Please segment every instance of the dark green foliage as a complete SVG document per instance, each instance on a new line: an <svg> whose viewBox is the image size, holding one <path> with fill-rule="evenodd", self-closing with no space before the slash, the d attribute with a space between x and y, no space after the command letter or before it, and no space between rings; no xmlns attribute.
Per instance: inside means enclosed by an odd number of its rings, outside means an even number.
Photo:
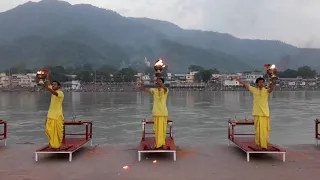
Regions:
<svg viewBox="0 0 320 180"><path fill-rule="evenodd" d="M278 72L278 76L284 78L294 78L298 77L307 78L315 78L316 76L316 71L312 69L308 66L301 66L303 67L299 67L297 70L289 69L288 69L282 72Z"/></svg>

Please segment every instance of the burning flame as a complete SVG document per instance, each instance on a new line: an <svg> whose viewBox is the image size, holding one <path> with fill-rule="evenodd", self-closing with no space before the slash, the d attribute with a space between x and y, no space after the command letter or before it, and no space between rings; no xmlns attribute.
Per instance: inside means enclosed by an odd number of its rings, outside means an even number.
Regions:
<svg viewBox="0 0 320 180"><path fill-rule="evenodd" d="M162 59L160 59L156 61L155 66L162 66L163 68L167 66L164 64Z"/></svg>
<svg viewBox="0 0 320 180"><path fill-rule="evenodd" d="M128 170L129 168L129 166L123 166L124 171L125 170Z"/></svg>
<svg viewBox="0 0 320 180"><path fill-rule="evenodd" d="M48 73L44 70L40 70L36 72L38 73L36 74L43 75Z"/></svg>
<svg viewBox="0 0 320 180"><path fill-rule="evenodd" d="M153 164L156 164L157 162L157 160L155 160L154 159Z"/></svg>
<svg viewBox="0 0 320 180"><path fill-rule="evenodd" d="M267 69L266 70L272 69L276 69L276 68L275 64L270 65L272 64L266 64L263 66Z"/></svg>

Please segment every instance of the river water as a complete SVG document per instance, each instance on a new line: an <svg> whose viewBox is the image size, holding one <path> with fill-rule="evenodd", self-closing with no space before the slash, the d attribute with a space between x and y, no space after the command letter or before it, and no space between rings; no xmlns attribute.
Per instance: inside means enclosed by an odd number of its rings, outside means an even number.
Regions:
<svg viewBox="0 0 320 180"><path fill-rule="evenodd" d="M174 136L177 144L227 143L227 119L234 118L240 119L251 118L252 104L252 95L248 92L213 92L170 92L168 99L169 119L174 120ZM152 98L149 94L141 92L117 92L101 93L69 92L65 93L64 108L65 119L71 119L76 115L76 119L85 120L92 120L94 124L94 143L103 144L138 144L141 137L141 120L146 119L151 119L152 102ZM303 91L296 92L292 91L289 92L279 91L272 94L269 102L271 114L271 142L279 144L305 144L314 142L314 120L320 115L320 92L312 91L305 92ZM47 138L45 134L45 121L50 101L50 94L45 92L41 93L37 93L22 92L20 93L0 93L0 119L5 119L8 123L8 143L31 143L42 144L47 142ZM241 131L251 131L254 127L246 127L246 129L241 128Z"/></svg>

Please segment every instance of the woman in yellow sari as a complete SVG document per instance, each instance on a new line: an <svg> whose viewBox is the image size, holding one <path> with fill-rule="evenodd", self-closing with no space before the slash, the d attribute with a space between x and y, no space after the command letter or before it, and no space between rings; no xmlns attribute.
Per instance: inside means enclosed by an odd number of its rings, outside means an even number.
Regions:
<svg viewBox="0 0 320 180"><path fill-rule="evenodd" d="M143 83L139 83L140 86L143 91L151 93L153 96L154 101L153 104L153 108L152 113L154 120L155 143L155 148L166 148L166 130L167 126L168 112L166 104L169 89L164 85L164 79L162 78L157 78L156 81L155 85L156 87L155 88L151 88L149 89L144 87Z"/></svg>
<svg viewBox="0 0 320 180"><path fill-rule="evenodd" d="M245 83L241 80L238 78L233 78L246 87L253 95L253 110L252 115L254 116L255 136L255 144L259 147L264 149L268 149L269 136L270 126L270 115L268 101L269 94L273 91L273 84L271 84L267 90L264 86L265 81L264 78L257 78L256 81L257 88Z"/></svg>

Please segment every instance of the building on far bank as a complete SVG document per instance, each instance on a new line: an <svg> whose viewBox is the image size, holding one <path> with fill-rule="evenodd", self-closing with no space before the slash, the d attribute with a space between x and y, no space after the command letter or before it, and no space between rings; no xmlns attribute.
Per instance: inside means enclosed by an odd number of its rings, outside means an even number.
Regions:
<svg viewBox="0 0 320 180"><path fill-rule="evenodd" d="M188 72L190 73L186 74L186 82L189 83L194 83L195 81L195 77L198 72L199 71L194 71L192 72Z"/></svg>
<svg viewBox="0 0 320 180"><path fill-rule="evenodd" d="M79 80L77 80L77 75L74 75L70 74L72 75L64 75L67 77L68 81L66 82L61 82L62 88L67 89L73 90L77 90L81 89L81 84Z"/></svg>
<svg viewBox="0 0 320 180"><path fill-rule="evenodd" d="M167 77L166 80L172 81L173 79L173 74L171 73L167 73Z"/></svg>
<svg viewBox="0 0 320 180"><path fill-rule="evenodd" d="M64 89L79 90L81 89L81 85L80 81L76 80L70 80L72 81L64 82L63 81L62 86Z"/></svg>
<svg viewBox="0 0 320 180"><path fill-rule="evenodd" d="M251 83L255 83L256 79L264 76L264 75L263 73L258 71L254 71L254 72L244 74L246 81Z"/></svg>
<svg viewBox="0 0 320 180"><path fill-rule="evenodd" d="M171 82L170 84L170 88L190 88L188 89L193 88L205 88L206 86L206 84L204 83L181 83Z"/></svg>
<svg viewBox="0 0 320 180"><path fill-rule="evenodd" d="M221 78L222 75L220 74L212 74L212 78L214 79L218 79Z"/></svg>
<svg viewBox="0 0 320 180"><path fill-rule="evenodd" d="M9 86L10 82L10 80L9 76L8 76L4 73L0 73L0 87L5 87Z"/></svg>
<svg viewBox="0 0 320 180"><path fill-rule="evenodd" d="M235 80L230 80L232 79L228 80L224 80L223 82L223 86L240 86L239 82Z"/></svg>
<svg viewBox="0 0 320 180"><path fill-rule="evenodd" d="M155 77L155 75L151 75L142 73L136 73L138 74L134 76L137 78L137 81L141 81L146 85L148 86L152 85L152 86L154 85L154 81L153 81ZM173 74L171 73L167 73L165 77L165 83L163 84L167 85L170 85L171 82L175 82L175 79Z"/></svg>
<svg viewBox="0 0 320 180"><path fill-rule="evenodd" d="M240 73L235 73L231 74L221 74L219 75L215 74L211 76L215 77L215 79L219 79L221 81L227 80L231 80L232 77L237 77L242 79L242 74Z"/></svg>
<svg viewBox="0 0 320 180"><path fill-rule="evenodd" d="M13 74L8 78L12 80L11 81L9 84L10 85L13 87L35 87L37 86L36 79L36 74L34 73L30 73L26 74Z"/></svg>
<svg viewBox="0 0 320 180"><path fill-rule="evenodd" d="M298 78L279 78L278 80L278 84L280 84L280 86L289 87L302 87L313 86L317 86L318 82L318 80L316 79L304 79L300 77L296 77Z"/></svg>
<svg viewBox="0 0 320 180"><path fill-rule="evenodd" d="M181 83L186 82L186 74L174 74L174 78L176 82Z"/></svg>
<svg viewBox="0 0 320 180"><path fill-rule="evenodd" d="M12 74L11 76L7 76L5 73L1 73L0 76L0 87L10 87L8 86L15 87L35 87L37 86L36 79L36 75L35 73L21 74Z"/></svg>
<svg viewBox="0 0 320 180"><path fill-rule="evenodd" d="M77 76L78 75L65 75L68 79L68 80L72 81L70 80L76 80Z"/></svg>

